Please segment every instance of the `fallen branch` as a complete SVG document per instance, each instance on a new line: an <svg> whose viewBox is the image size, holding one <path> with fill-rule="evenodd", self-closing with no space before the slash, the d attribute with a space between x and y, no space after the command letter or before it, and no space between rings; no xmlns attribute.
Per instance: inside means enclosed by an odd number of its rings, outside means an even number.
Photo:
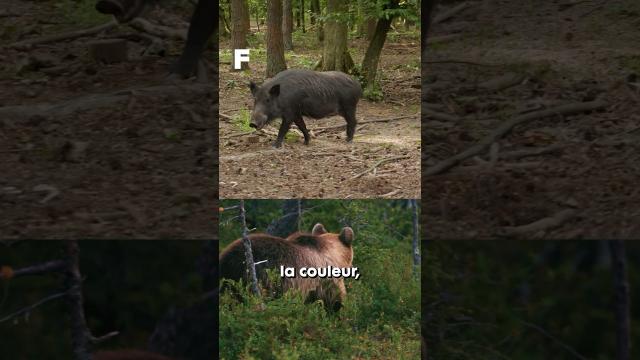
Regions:
<svg viewBox="0 0 640 360"><path fill-rule="evenodd" d="M380 197L385 198L390 197L397 194L401 191L401 189L397 189L388 193L380 195Z"/></svg>
<svg viewBox="0 0 640 360"><path fill-rule="evenodd" d="M471 4L467 2L464 2L448 10L441 13L433 19L432 24L433 25L440 23L449 19L470 6Z"/></svg>
<svg viewBox="0 0 640 360"><path fill-rule="evenodd" d="M512 73L508 73L504 75L490 80L489 80L478 85L478 89L479 88L490 91L499 91L521 84L525 80L526 76L521 74Z"/></svg>
<svg viewBox="0 0 640 360"><path fill-rule="evenodd" d="M398 156L382 159L375 163L373 166L362 172L357 174L349 179L347 180L353 180L358 178L374 170L379 166L387 162L398 160L407 159L411 157L406 155L404 156Z"/></svg>
<svg viewBox="0 0 640 360"><path fill-rule="evenodd" d="M422 64L450 64L448 63L455 64L460 64L476 66L493 67L503 67L506 65L502 64L487 64L474 62L458 60L438 60L436 61L422 61Z"/></svg>
<svg viewBox="0 0 640 360"><path fill-rule="evenodd" d="M243 132L235 133L230 135L224 136L219 137L219 139L228 139L250 135L259 135L258 131L253 131L251 132Z"/></svg>
<svg viewBox="0 0 640 360"><path fill-rule="evenodd" d="M370 120L362 121L358 122L358 125L362 125L370 123L384 122L388 122L402 119L414 117L418 116L418 114L411 115L406 115L395 117L386 118ZM314 132L317 135L324 132L331 130L344 128L348 124L344 123L346 124L324 127L314 128L309 130Z"/></svg>
<svg viewBox="0 0 640 360"><path fill-rule="evenodd" d="M491 133L477 143L461 153L444 160L433 166L425 169L423 176L430 176L439 174L458 164L462 161L480 153L486 150L492 144L510 132L515 126L537 119L554 115L567 115L606 108L607 103L601 100L596 100L589 102L562 105L549 109L524 114L516 117L509 121L503 123Z"/></svg>
<svg viewBox="0 0 640 360"><path fill-rule="evenodd" d="M220 112L219 113L218 112L219 116L219 117L227 120L233 120L233 117L224 113Z"/></svg>
<svg viewBox="0 0 640 360"><path fill-rule="evenodd" d="M460 122L462 119L459 117L436 111L424 108L422 110L422 116L425 117L440 121L449 122Z"/></svg>
<svg viewBox="0 0 640 360"><path fill-rule="evenodd" d="M117 22L114 20L110 21L110 22L87 29L74 31L46 36L39 38L20 41L10 45L10 47L19 48L26 47L60 41L69 40L87 36L92 36L97 34L111 29L117 27Z"/></svg>
<svg viewBox="0 0 640 360"><path fill-rule="evenodd" d="M146 95L156 97L166 95L171 95L178 99L184 97L191 97L195 94L204 94L209 92L213 89L211 84L172 84L170 85L161 85L148 87L127 89L105 94L94 94L79 97L52 104L47 103L10 106L0 107L0 118L5 118L13 120L25 120L37 115L45 117L54 117L65 116L79 111L90 110L102 107L112 107L122 103L126 103L132 95Z"/></svg>
<svg viewBox="0 0 640 360"><path fill-rule="evenodd" d="M153 24L150 22L141 18L137 18L128 23L131 27L139 31L145 32L154 36L165 38L183 40L187 39L187 30L178 30L164 26Z"/></svg>
<svg viewBox="0 0 640 360"><path fill-rule="evenodd" d="M549 146L545 147L528 150L521 150L503 153L502 152L499 156L500 159L511 160L515 160L520 159L526 157L537 156L556 152L562 149L568 145L564 144L554 144Z"/></svg>
<svg viewBox="0 0 640 360"><path fill-rule="evenodd" d="M535 233L557 227L575 216L577 212L573 209L565 209L555 214L550 217L544 218L529 224L511 227L502 227L500 235L505 236L515 236Z"/></svg>
<svg viewBox="0 0 640 360"><path fill-rule="evenodd" d="M427 43L428 45L432 45L438 43L442 43L456 40L457 39L462 37L462 34L451 34L449 35L434 36L429 38L428 37Z"/></svg>

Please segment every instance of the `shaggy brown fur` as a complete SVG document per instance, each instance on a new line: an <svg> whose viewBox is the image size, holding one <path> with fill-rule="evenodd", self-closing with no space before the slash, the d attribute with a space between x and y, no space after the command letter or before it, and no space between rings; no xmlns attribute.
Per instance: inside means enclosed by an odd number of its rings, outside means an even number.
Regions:
<svg viewBox="0 0 640 360"><path fill-rule="evenodd" d="M167 357L157 354L144 351L134 350L120 350L116 351L103 351L96 353L92 355L92 359L97 360L172 360L172 358Z"/></svg>
<svg viewBox="0 0 640 360"><path fill-rule="evenodd" d="M346 295L346 291L343 278L322 279L318 278L303 278L298 276L298 269L302 267L336 267L347 268L352 266L353 253L352 244L354 236L353 230L348 227L343 228L340 234L328 233L322 224L316 224L311 233L294 233L285 239L264 234L254 234L249 236L252 246L253 257L255 262L268 261L256 266L256 271L262 285L268 287L265 269L275 269L279 273L281 265L295 268L296 278L282 278L282 292L293 288L301 291L308 301L322 300L328 309L339 310ZM241 238L237 239L224 249L220 256L220 277L233 280L247 279L244 250Z"/></svg>

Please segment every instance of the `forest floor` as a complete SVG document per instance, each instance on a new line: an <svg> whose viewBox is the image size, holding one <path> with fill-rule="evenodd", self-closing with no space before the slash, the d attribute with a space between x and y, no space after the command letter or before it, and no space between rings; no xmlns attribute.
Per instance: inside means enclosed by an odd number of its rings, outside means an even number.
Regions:
<svg viewBox="0 0 640 360"><path fill-rule="evenodd" d="M89 28L113 20L94 11L95 1L72 2L7 0L0 10L0 133L0 238L211 238L215 232L212 204L217 195L215 191L213 120L217 100L212 83L197 84L190 80L170 82L165 78L170 64L181 53L183 42L156 36L169 56L139 55L148 48L143 41L150 36L123 25L92 35L31 46L15 46L17 42ZM87 46L91 40L128 36L129 60L106 65L90 60ZM156 9L146 17L151 22L186 31L193 8L189 5L182 9ZM215 60L216 52L208 49L206 57Z"/></svg>
<svg viewBox="0 0 640 360"><path fill-rule="evenodd" d="M224 198L420 198L420 103L419 38L417 31L402 34L391 31L384 47L379 68L383 95L382 101L374 102L363 99L359 102L356 116L359 122L353 143L346 143L345 127L319 131L320 128L345 125L345 120L339 116L316 120L304 118L312 136L309 146L305 146L301 137L290 131L282 148L276 150L272 146L281 120L275 120L267 129L268 135L246 127L254 101L247 85L251 80L259 84L264 81L266 60L263 40L251 54L250 71L230 72L230 50L220 51L220 195ZM287 68L311 68L321 56L322 49L312 33L294 35L294 51L286 53ZM361 62L368 43L363 39L350 39L350 52L356 64ZM221 40L221 49L230 49L229 40ZM378 119L393 119L387 122L364 122Z"/></svg>
<svg viewBox="0 0 640 360"><path fill-rule="evenodd" d="M428 53L423 60L423 79L426 92L422 99L426 157L423 178L425 200L423 212L427 237L432 239L521 238L640 238L640 232L640 83L640 3L630 0L562 2L548 0L532 2L512 1L472 2L470 6L447 20L433 25ZM444 6L435 16L445 13Z"/></svg>

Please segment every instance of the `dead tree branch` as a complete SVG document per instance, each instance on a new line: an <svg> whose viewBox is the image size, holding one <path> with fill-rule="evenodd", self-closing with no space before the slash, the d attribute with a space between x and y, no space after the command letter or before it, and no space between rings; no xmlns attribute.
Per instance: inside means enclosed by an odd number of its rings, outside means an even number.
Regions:
<svg viewBox="0 0 640 360"><path fill-rule="evenodd" d="M61 260L55 260L36 265L27 267L19 269L14 270L13 277L25 276L34 275L39 275L47 273L56 272L62 271L65 267L65 262Z"/></svg>
<svg viewBox="0 0 640 360"><path fill-rule="evenodd" d="M71 289L64 292L53 294L44 298L33 304L18 310L10 314L0 318L0 323L13 319L24 314L29 313L36 308L50 301L66 296L71 290Z"/></svg>
<svg viewBox="0 0 640 360"><path fill-rule="evenodd" d="M176 84L126 89L110 93L88 95L75 98L52 104L49 103L0 107L0 118L4 118L12 120L26 120L34 116L53 117L59 117L68 115L79 111L90 110L103 107L113 107L127 102L131 96L151 96L155 97L163 95L170 95L176 99L191 97L195 94L204 94L212 91L212 85L208 84L190 84L186 85Z"/></svg>
<svg viewBox="0 0 640 360"><path fill-rule="evenodd" d="M353 180L358 178L374 170L379 166L387 162L398 160L407 159L411 157L407 155L403 155L405 156L396 156L383 159L382 159L377 162L372 166L366 170L359 173L349 179L349 180Z"/></svg>
<svg viewBox="0 0 640 360"><path fill-rule="evenodd" d="M495 142L506 135L516 126L537 119L555 115L567 115L606 108L607 103L601 100L595 100L595 101L562 105L549 109L524 114L516 117L509 121L505 122L475 145L462 152L440 162L432 167L426 168L422 175L426 177L442 173L464 160L480 153L486 150Z"/></svg>
<svg viewBox="0 0 640 360"><path fill-rule="evenodd" d="M61 41L74 39L87 36L92 36L107 30L114 28L118 25L116 21L112 20L110 22L87 29L74 31L46 36L40 38L34 39L30 39L17 42L11 45L11 47L20 48L49 43Z"/></svg>
<svg viewBox="0 0 640 360"><path fill-rule="evenodd" d="M511 227L503 227L501 234L505 236L517 236L527 234L535 233L557 227L574 217L576 215L576 211L572 209L565 209L549 217L541 219L529 224Z"/></svg>
<svg viewBox="0 0 640 360"><path fill-rule="evenodd" d="M178 30L164 26L153 24L150 22L141 18L137 18L128 23L131 27L139 31L147 33L157 37L182 40L187 40L187 30Z"/></svg>

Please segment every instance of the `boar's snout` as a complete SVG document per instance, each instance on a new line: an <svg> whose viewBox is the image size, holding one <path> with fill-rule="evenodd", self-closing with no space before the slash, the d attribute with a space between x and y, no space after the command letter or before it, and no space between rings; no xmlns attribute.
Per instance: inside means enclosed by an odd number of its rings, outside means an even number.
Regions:
<svg viewBox="0 0 640 360"><path fill-rule="evenodd" d="M251 120L249 126L252 128L259 130L263 128L267 121L267 116L264 114L254 112L251 117Z"/></svg>

